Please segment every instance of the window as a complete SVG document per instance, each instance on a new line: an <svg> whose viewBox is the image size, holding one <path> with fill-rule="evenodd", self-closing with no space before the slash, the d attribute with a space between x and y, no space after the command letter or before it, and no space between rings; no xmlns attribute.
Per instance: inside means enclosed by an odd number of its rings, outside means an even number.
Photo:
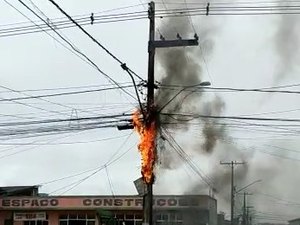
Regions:
<svg viewBox="0 0 300 225"><path fill-rule="evenodd" d="M176 217L178 218L175 218L179 221L182 221L183 219L182 213L176 213Z"/></svg>
<svg viewBox="0 0 300 225"><path fill-rule="evenodd" d="M176 211L170 211L168 212L156 214L156 225L182 225L183 223L182 218L182 214L180 212Z"/></svg>
<svg viewBox="0 0 300 225"><path fill-rule="evenodd" d="M134 215L132 214L125 214L125 220L133 220L134 219Z"/></svg>
<svg viewBox="0 0 300 225"><path fill-rule="evenodd" d="M95 215L82 213L78 214L74 214L74 213L72 214L63 214L59 216L59 225L95 225Z"/></svg>
<svg viewBox="0 0 300 225"><path fill-rule="evenodd" d="M48 225L48 221L24 221L24 223L22 224L27 225Z"/></svg>
<svg viewBox="0 0 300 225"><path fill-rule="evenodd" d="M143 217L142 214L135 214L135 219L140 220L142 220Z"/></svg>
<svg viewBox="0 0 300 225"><path fill-rule="evenodd" d="M120 225L142 225L142 214L140 213L127 212L129 213L119 214L115 214L115 224Z"/></svg>
<svg viewBox="0 0 300 225"><path fill-rule="evenodd" d="M170 213L170 221L175 221L176 214L174 213Z"/></svg>
<svg viewBox="0 0 300 225"><path fill-rule="evenodd" d="M5 225L13 225L13 220L9 219L5 219L4 224Z"/></svg>

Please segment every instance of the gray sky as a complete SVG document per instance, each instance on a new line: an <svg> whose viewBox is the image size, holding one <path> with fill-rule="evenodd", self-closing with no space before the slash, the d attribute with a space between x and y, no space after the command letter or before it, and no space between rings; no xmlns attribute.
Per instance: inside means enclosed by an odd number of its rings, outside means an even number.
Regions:
<svg viewBox="0 0 300 225"><path fill-rule="evenodd" d="M13 140L1 140L0 144L1 176L0 185L29 185L42 183L105 165L108 160L116 153L120 155L130 149L121 159L69 191L70 184L84 178L94 171L40 187L42 192L57 194L112 194L107 177L107 172L112 182L114 194L137 194L132 182L140 176L140 157L136 145L138 139L136 133L129 131L119 131L113 128L50 136ZM210 81L214 87L259 88L300 83L296 62L299 56L297 45L299 30L296 29L298 16L292 18L293 23L280 16L211 16L207 17L193 17L193 23L201 41L203 55L195 60L202 66L203 71L202 80ZM291 136L264 131L251 130L243 127L227 127L226 133L230 139L223 143L219 142L214 153L210 155L196 153L191 149L195 148L194 140L199 138L199 129L192 126L187 134L174 130L180 144L207 176L213 176L214 171L225 171L219 164L219 160L244 160L239 156L244 155L250 166L247 175L236 185L241 187L257 179L264 181L249 189L254 195L248 199L257 207L257 211L274 213L281 212L285 217L295 217L300 200L297 188L299 181L294 177L299 168L299 157L297 135ZM0 85L17 90L39 89L110 84L106 78L44 33L33 34L10 37L1 37L0 46ZM27 104L44 109L43 111L12 102L0 102L0 123L25 120L3 115L28 116L40 119L73 117L71 107L77 109L78 116L107 115L132 112L137 105L136 101L120 91L113 90L87 94L48 98L47 99L66 106L60 106L36 99L21 101ZM147 58L148 20L142 20L93 25L85 27L92 35L142 77L146 79L147 67ZM230 92L231 93L217 93L224 101L226 106L222 114L231 116L248 115L262 117L300 118L298 95ZM60 31L83 52L94 60L100 68L120 83L130 82L128 75L120 69L120 65L76 28L72 28ZM185 193L200 184L197 193L208 193L197 176L184 165L179 165L176 169L170 170L157 167L157 178L156 193L171 194ZM94 1L81 1L61 0L56 2L72 16L100 12L127 6L134 7L105 13L115 13L146 10L139 0ZM0 25L29 21L2 0L0 6ZM49 18L62 18L62 14L46 0L32 0ZM281 65L284 55L279 53L279 42L284 50L287 42L292 60L288 60L288 68L278 79L277 74L284 69ZM39 20L16 0L8 1L34 21ZM20 93L0 92L0 98L10 98L24 96ZM219 210L228 213L228 205L221 195ZM164 34L166 19L157 19L157 27ZM37 142L45 144L24 146L6 144ZM216 93L209 92L205 94L207 101L213 99ZM258 115L261 113L285 111L296 110L291 112ZM269 145L290 149L296 151L284 151ZM62 112L66 115L49 112L49 110ZM24 1L27 5L34 9L30 1ZM270 153L288 158L286 159L270 155ZM291 204L288 200L297 202L297 207ZM283 199L268 198L266 194ZM48 91L29 94L53 93ZM157 80L161 78L158 69ZM58 39L58 35L49 32ZM54 192L65 186L69 187ZM282 33L281 26L286 27Z"/></svg>

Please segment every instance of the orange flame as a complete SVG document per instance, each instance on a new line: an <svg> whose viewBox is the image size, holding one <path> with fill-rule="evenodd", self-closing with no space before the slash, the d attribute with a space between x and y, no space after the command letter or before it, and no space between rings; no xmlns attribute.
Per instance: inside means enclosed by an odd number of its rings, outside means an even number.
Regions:
<svg viewBox="0 0 300 225"><path fill-rule="evenodd" d="M152 182L154 177L153 173L156 156L155 147L156 132L157 132L156 128L156 124L155 120L153 120L148 124L147 125L140 119L141 115L141 111L137 110L133 113L133 123L135 130L139 133L140 137L140 141L138 145L138 148L141 154L142 158L142 171L141 171L143 178L146 183L148 183Z"/></svg>

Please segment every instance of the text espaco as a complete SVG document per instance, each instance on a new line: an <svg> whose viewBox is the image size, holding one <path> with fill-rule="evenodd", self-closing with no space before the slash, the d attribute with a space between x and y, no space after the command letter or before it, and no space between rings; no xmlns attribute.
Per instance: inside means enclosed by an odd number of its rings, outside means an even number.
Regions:
<svg viewBox="0 0 300 225"><path fill-rule="evenodd" d="M11 200L9 199L5 199L7 200L2 200L2 206L5 207L42 207L46 207L50 206L54 207L59 205L59 203L58 199L15 199Z"/></svg>

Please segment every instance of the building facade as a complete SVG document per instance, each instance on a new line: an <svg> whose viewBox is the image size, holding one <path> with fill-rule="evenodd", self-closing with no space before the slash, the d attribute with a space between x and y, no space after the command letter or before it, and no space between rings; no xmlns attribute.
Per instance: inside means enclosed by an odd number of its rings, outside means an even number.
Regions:
<svg viewBox="0 0 300 225"><path fill-rule="evenodd" d="M0 196L0 225L142 225L142 211L143 199L138 196L42 196L10 196ZM160 196L154 196L153 209L153 220L155 225L217 225L217 203L215 199L209 196L203 195L164 195Z"/></svg>
<svg viewBox="0 0 300 225"><path fill-rule="evenodd" d="M289 225L300 225L300 218L296 218L298 219L295 219L288 221Z"/></svg>

